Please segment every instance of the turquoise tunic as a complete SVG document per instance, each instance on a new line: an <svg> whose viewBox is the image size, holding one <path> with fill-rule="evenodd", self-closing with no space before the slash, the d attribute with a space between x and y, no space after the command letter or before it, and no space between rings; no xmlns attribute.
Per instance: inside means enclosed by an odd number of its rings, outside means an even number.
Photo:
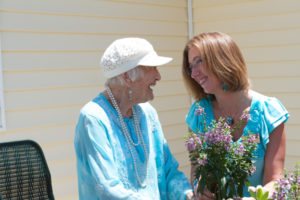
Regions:
<svg viewBox="0 0 300 200"><path fill-rule="evenodd" d="M267 145L269 141L269 136L272 131L282 123L285 123L289 117L289 115L287 111L278 99L272 97L268 97L258 93L251 90L252 100L250 110L250 115L251 117L243 131L243 136L249 135L249 131L255 134L259 134L260 138L260 142L257 149L255 153L257 157L255 160L256 172L250 177L248 177L251 185L253 186L262 185L263 183L264 157ZM197 127L203 134L204 130L202 124L203 124L203 120L201 116L195 116L196 103L197 103L204 108L204 112L208 115L206 117L206 121L209 125L215 119L214 117L212 104L209 99L206 98L194 103L190 109L188 114L186 118L186 122L191 130L197 133ZM244 192L244 196L249 196L248 189L245 185ZM240 138L239 140L236 142L240 142Z"/></svg>
<svg viewBox="0 0 300 200"><path fill-rule="evenodd" d="M134 154L138 171L138 175L142 181L146 181L147 186L143 188L139 184L137 180L133 163L133 159L131 155L116 112L112 107L104 96L101 94L83 107L76 127L75 139L74 143L76 152L77 164L79 195L80 199L92 200L96 199L107 200L112 200L116 199L125 200L184 200L188 192L192 191L190 184L184 174L178 170L178 163L172 155L163 134L161 126L155 109L148 103L139 104L134 107L140 123L141 132L149 153L148 166L146 166L146 159L142 146L132 147ZM137 142L133 119L123 118L126 124L133 140ZM146 167L148 168L148 176L146 179Z"/></svg>

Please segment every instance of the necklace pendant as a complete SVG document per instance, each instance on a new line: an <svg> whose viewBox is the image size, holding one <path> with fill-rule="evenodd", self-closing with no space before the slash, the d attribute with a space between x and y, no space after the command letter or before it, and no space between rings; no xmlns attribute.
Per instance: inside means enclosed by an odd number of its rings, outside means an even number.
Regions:
<svg viewBox="0 0 300 200"><path fill-rule="evenodd" d="M232 126L234 123L234 121L232 117L226 117L226 123L230 126Z"/></svg>

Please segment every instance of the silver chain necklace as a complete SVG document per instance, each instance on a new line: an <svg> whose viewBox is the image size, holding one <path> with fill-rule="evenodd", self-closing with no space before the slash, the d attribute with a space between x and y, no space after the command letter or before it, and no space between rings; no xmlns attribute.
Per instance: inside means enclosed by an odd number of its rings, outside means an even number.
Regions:
<svg viewBox="0 0 300 200"><path fill-rule="evenodd" d="M147 185L148 171L148 154L145 143L143 139L137 118L134 108L132 108L133 114L134 124L134 128L137 135L137 144L136 142L135 144L130 135L126 125L123 119L123 117L119 107L114 97L110 88L108 86L106 90L111 101L118 114L119 119L128 147L132 157L136 176L140 186L142 187L146 187ZM144 183L142 183L142 182L139 175L138 174L135 157L133 153L133 150L131 144L134 146L138 146L141 142L142 144L142 148L144 152L145 156L146 166L146 175Z"/></svg>
<svg viewBox="0 0 300 200"><path fill-rule="evenodd" d="M235 117L237 116L237 113L231 117L231 116L225 113L224 109L222 109L220 105L219 106L219 102L218 105L220 111L221 111L225 119L225 121L228 125L232 127L234 124L235 123L234 118Z"/></svg>

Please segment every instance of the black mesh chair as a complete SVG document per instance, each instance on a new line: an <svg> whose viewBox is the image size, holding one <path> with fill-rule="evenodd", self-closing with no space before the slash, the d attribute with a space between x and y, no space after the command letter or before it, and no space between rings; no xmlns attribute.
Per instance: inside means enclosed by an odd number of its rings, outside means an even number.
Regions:
<svg viewBox="0 0 300 200"><path fill-rule="evenodd" d="M50 172L47 165L43 152L41 148L36 142L29 140L24 140L22 141L16 141L12 142L0 143L0 199L7 200L23 200L27 199L32 200L54 200Z"/></svg>

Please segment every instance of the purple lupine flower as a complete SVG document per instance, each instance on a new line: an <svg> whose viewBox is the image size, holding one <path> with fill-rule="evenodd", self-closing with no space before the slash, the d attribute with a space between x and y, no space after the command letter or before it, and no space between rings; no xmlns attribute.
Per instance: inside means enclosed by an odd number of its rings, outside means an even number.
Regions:
<svg viewBox="0 0 300 200"><path fill-rule="evenodd" d="M209 144L215 145L221 147L223 147L228 150L230 148L232 140L232 136L230 134L226 134L222 128L216 127L218 128L212 128L207 132L204 135L204 141L208 143Z"/></svg>
<svg viewBox="0 0 300 200"><path fill-rule="evenodd" d="M195 138L189 138L189 140L186 140L186 141L185 145L187 149L189 152L196 149L197 145L195 140L193 139Z"/></svg>
<svg viewBox="0 0 300 200"><path fill-rule="evenodd" d="M243 119L251 120L251 115L247 112L243 112L242 116L241 114L240 120L245 120Z"/></svg>
<svg viewBox="0 0 300 200"><path fill-rule="evenodd" d="M290 184L289 180L283 179L282 178L280 183L282 187L283 185L283 188L287 189L288 191L291 187L291 182Z"/></svg>
<svg viewBox="0 0 300 200"><path fill-rule="evenodd" d="M255 134L252 134L248 135L247 139L247 143L251 144L256 143L257 138Z"/></svg>
<svg viewBox="0 0 300 200"><path fill-rule="evenodd" d="M291 187L291 185L289 181L283 178L282 179L278 179L277 181L278 185L278 187L277 191L273 193L272 197L273 199L284 200L288 198L289 190Z"/></svg>
<svg viewBox="0 0 300 200"><path fill-rule="evenodd" d="M225 123L224 124L224 128L226 129L230 129L231 128L229 124Z"/></svg>
<svg viewBox="0 0 300 200"><path fill-rule="evenodd" d="M203 166L207 164L208 162L206 154L205 156L201 156L201 158L197 158L197 163L198 161L199 165Z"/></svg>
<svg viewBox="0 0 300 200"><path fill-rule="evenodd" d="M291 173L288 179L288 180L291 184L295 179L293 178L295 178L293 173Z"/></svg>
<svg viewBox="0 0 300 200"><path fill-rule="evenodd" d="M198 136L194 138L196 139L195 140L196 144L199 144L197 145L202 146L202 142L199 136Z"/></svg>
<svg viewBox="0 0 300 200"><path fill-rule="evenodd" d="M257 168L253 165L251 168L251 172L250 172L252 176L255 172L257 170L255 169Z"/></svg>
<svg viewBox="0 0 300 200"><path fill-rule="evenodd" d="M188 151L190 152L191 151L190 146L188 142L188 140L185 141L185 146Z"/></svg>
<svg viewBox="0 0 300 200"><path fill-rule="evenodd" d="M240 145L232 151L235 151L233 152L239 155L242 155L246 150L243 145Z"/></svg>
<svg viewBox="0 0 300 200"><path fill-rule="evenodd" d="M274 199L279 199L277 198L279 195L277 191L274 191L271 198Z"/></svg>
<svg viewBox="0 0 300 200"><path fill-rule="evenodd" d="M203 111L204 113L204 108L200 106L196 106L198 107L195 109L195 115L197 116L202 115Z"/></svg>
<svg viewBox="0 0 300 200"><path fill-rule="evenodd" d="M300 187L299 189L300 183L299 168L297 168L298 164L296 166L296 171L289 174L290 173L285 173L284 178L278 179L277 181L277 185L276 190L273 194L273 199L278 200L294 199L298 199L298 198L300 194Z"/></svg>

